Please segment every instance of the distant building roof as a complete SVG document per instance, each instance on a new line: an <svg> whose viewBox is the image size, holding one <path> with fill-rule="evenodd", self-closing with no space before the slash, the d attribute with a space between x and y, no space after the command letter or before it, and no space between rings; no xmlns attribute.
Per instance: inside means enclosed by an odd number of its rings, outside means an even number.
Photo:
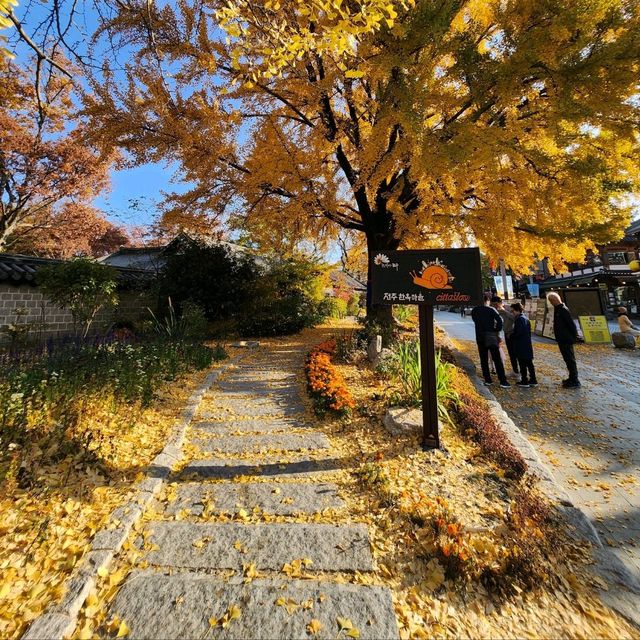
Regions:
<svg viewBox="0 0 640 640"><path fill-rule="evenodd" d="M41 267L64 263L64 260L42 258L18 254L0 253L0 284L11 284L17 286L23 284L36 285L36 273ZM133 286L146 283L150 280L150 273L145 270L126 268L110 265L114 267L118 274L118 283L123 286Z"/></svg>
<svg viewBox="0 0 640 640"><path fill-rule="evenodd" d="M122 247L116 252L99 260L103 263L114 267L139 269L147 271L157 271L163 266L164 262L163 254L166 250L168 245L156 247L150 247L134 248Z"/></svg>
<svg viewBox="0 0 640 640"><path fill-rule="evenodd" d="M637 236L640 232L640 219L639 219L635 221L625 230L625 237L632 237Z"/></svg>
<svg viewBox="0 0 640 640"><path fill-rule="evenodd" d="M192 236L185 233L181 233L168 243L163 245L152 247L122 247L116 252L101 259L102 263L117 267L126 267L156 272L162 268L166 261L165 254L179 247L181 242L196 240L208 246L225 246L232 255L243 254L253 254L249 248L227 241L204 236ZM256 255L256 260L260 260Z"/></svg>
<svg viewBox="0 0 640 640"><path fill-rule="evenodd" d="M341 270L333 270L329 274L330 279L335 286L340 286L355 291L366 292L367 286L346 272Z"/></svg>

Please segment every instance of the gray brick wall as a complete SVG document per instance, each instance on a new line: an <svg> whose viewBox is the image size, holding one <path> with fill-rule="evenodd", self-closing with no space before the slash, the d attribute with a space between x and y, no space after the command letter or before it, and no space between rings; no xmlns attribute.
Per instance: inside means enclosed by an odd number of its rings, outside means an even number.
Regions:
<svg viewBox="0 0 640 640"><path fill-rule="evenodd" d="M2 283L0 287L0 342L8 340L7 327L12 324L19 323L41 324L43 336L60 336L74 333L73 319L69 311L55 306L35 287L25 285L15 286ZM118 308L101 310L94 321L91 332L98 332L107 328L116 320L129 320L136 321L149 317L147 307L155 307L154 302L146 292L125 291L120 293ZM38 331L38 327L33 327L31 333Z"/></svg>

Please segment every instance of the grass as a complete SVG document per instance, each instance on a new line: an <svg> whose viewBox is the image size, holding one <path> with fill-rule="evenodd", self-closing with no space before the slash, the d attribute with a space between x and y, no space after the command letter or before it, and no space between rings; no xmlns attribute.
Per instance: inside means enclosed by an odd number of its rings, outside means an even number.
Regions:
<svg viewBox="0 0 640 640"><path fill-rule="evenodd" d="M417 406L421 403L422 393L422 379L419 340L406 340L398 343L394 351L392 370L392 375L400 382L402 391L400 400L404 403ZM436 354L436 389L438 401L438 414L440 419L451 422L451 418L449 408L456 405L459 400L458 393L454 390L452 382L452 374L454 366L444 361L439 350Z"/></svg>

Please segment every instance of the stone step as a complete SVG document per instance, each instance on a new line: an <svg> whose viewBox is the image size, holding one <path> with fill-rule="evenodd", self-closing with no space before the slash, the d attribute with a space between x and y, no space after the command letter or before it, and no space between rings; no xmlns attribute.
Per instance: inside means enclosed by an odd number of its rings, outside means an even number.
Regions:
<svg viewBox="0 0 640 640"><path fill-rule="evenodd" d="M205 484L200 483L180 485L177 489L177 498L168 504L165 513L171 516L186 508L192 515L202 515L206 504L216 512L236 513L241 509L251 512L254 507L258 507L263 512L276 515L313 514L328 508L339 509L346 505L338 496L336 485L331 483L306 484L294 483L227 483Z"/></svg>
<svg viewBox="0 0 640 640"><path fill-rule="evenodd" d="M222 418L236 416L262 417L271 416L291 416L305 412L302 404L293 404L284 405L273 402L258 404L251 403L222 401L223 402L216 402L206 414L217 419Z"/></svg>
<svg viewBox="0 0 640 640"><path fill-rule="evenodd" d="M130 627L129 638L141 640L198 638L236 640L285 640L296 639L333 640L337 637L347 638L338 625L338 618L350 620L359 633L360 640L389 640L398 638L398 629L389 589L383 587L331 583L312 581L295 581L287 582L259 579L247 584L223 581L211 576L185 573L169 576L150 571L136 571L130 576L117 595L110 609L109 617L116 615ZM209 619L221 619L234 604L239 610L240 616L223 629L220 623L211 628ZM321 627L316 635L311 636L306 628L312 620L319 620ZM282 598L289 604L291 613L284 607L275 604ZM305 607L294 606L305 602Z"/></svg>
<svg viewBox="0 0 640 640"><path fill-rule="evenodd" d="M241 433L250 434L261 434L282 431L289 431L295 429L309 429L309 426L299 421L295 421L288 422L276 419L272 420L254 420L232 420L213 422L194 422L192 426L194 436L201 434L204 436L221 436Z"/></svg>
<svg viewBox="0 0 640 640"><path fill-rule="evenodd" d="M238 454L257 453L275 451L289 451L318 450L331 447L326 435L319 433L309 433L307 434L261 434L250 436L225 436L205 439L193 438L192 443L206 453L219 453Z"/></svg>
<svg viewBox="0 0 640 640"><path fill-rule="evenodd" d="M315 459L302 455L296 455L292 459L284 461L281 456L265 456L261 461L234 459L215 457L192 461L184 467L178 478L183 480L190 477L231 480L242 476L271 478L276 479L295 479L312 478L318 475L338 470L342 468L340 461L332 458Z"/></svg>
<svg viewBox="0 0 640 640"><path fill-rule="evenodd" d="M320 524L280 523L259 524L223 523L219 524L157 521L149 523L149 533L148 542L157 546L144 557L152 566L199 569L232 569L241 571L244 564L253 564L257 570L281 571L286 563L304 559L311 560L307 570L324 571L373 571L373 560L370 548L367 528L364 524L342 525Z"/></svg>
<svg viewBox="0 0 640 640"><path fill-rule="evenodd" d="M262 381L264 382L239 380L237 381L220 381L217 386L221 391L239 392L255 394L265 394L277 391L292 389L297 389L297 384L295 386L285 382L272 382Z"/></svg>
<svg viewBox="0 0 640 640"><path fill-rule="evenodd" d="M210 400L212 396L219 399L226 398L224 399L236 400L246 402L256 402L272 400L283 402L299 399L302 395L298 387L290 387L275 389L267 388L256 392L255 390L247 391L235 391L227 390L223 391L214 387L210 390L208 398Z"/></svg>

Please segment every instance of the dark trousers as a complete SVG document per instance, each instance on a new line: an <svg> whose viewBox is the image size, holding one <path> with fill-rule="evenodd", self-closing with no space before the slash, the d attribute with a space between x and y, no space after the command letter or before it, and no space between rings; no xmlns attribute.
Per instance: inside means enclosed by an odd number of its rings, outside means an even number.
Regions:
<svg viewBox="0 0 640 640"><path fill-rule="evenodd" d="M573 344L559 343L558 347L567 367L569 374L569 381L574 382L578 381L578 373L577 366Z"/></svg>
<svg viewBox="0 0 640 640"><path fill-rule="evenodd" d="M524 383L530 382L533 383L537 383L536 375L533 360L531 359L520 359L519 357L518 361L521 375L521 382Z"/></svg>
<svg viewBox="0 0 640 640"><path fill-rule="evenodd" d="M490 347L478 344L479 353L483 377L485 381L489 382L491 381L491 377L488 358L490 353L500 382L505 383L507 382L504 368L498 346Z"/></svg>
<svg viewBox="0 0 640 640"><path fill-rule="evenodd" d="M515 351L515 347L513 341L513 336L508 336L510 337L505 337L506 345L512 368L515 373L519 373L519 361L516 356Z"/></svg>

